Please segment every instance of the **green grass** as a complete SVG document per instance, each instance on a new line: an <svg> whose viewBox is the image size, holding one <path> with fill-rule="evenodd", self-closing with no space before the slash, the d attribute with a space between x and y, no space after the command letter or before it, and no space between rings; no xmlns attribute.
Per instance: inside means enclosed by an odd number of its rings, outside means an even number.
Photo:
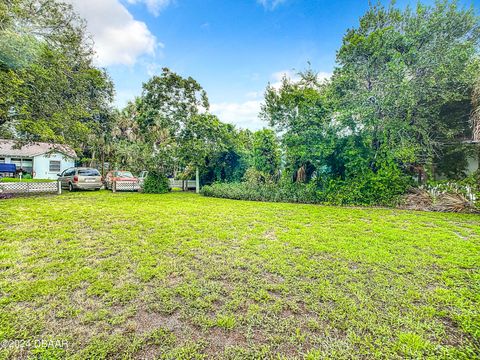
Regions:
<svg viewBox="0 0 480 360"><path fill-rule="evenodd" d="M158 195L102 192L69 193L57 196L0 200L0 340L47 340L68 342L68 347L40 346L8 347L0 351L0 358L34 357L44 359L67 358L82 359L149 358L181 359L204 358L366 358L480 358L480 216L474 215L411 212L385 209L367 209L237 201L209 198L180 192Z"/></svg>

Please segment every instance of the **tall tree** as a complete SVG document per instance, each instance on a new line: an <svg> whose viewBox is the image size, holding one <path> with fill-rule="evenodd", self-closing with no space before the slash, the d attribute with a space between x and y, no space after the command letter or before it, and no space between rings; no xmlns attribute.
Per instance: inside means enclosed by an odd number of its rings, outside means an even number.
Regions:
<svg viewBox="0 0 480 360"><path fill-rule="evenodd" d="M214 154L220 152L225 149L225 146L228 128L225 124L221 123L215 115L207 114L199 114L186 119L178 140L180 157L185 167L195 167L196 188L198 194L200 187L200 168L206 166L206 162L208 155Z"/></svg>
<svg viewBox="0 0 480 360"><path fill-rule="evenodd" d="M269 178L273 178L278 175L280 168L280 151L277 139L275 133L269 129L265 129L254 132L253 136L253 152L252 156L253 160L253 165L256 170L264 174Z"/></svg>
<svg viewBox="0 0 480 360"><path fill-rule="evenodd" d="M325 158L332 153L335 139L331 133L335 134L332 120L332 110L326 85L319 81L316 73L310 69L299 74L300 79L295 81L283 78L281 86L279 90L271 86L267 87L264 104L262 108L261 116L280 134L283 147L285 152L286 170L293 178L297 179L299 174L305 174L304 179L300 175L300 180L305 180L311 177L313 172L325 164Z"/></svg>
<svg viewBox="0 0 480 360"><path fill-rule="evenodd" d="M372 151L370 165L375 170L375 161L381 151L386 150L401 164L425 165L430 163L435 155L441 152L444 144L465 137L469 130L468 121L471 109L469 104L475 75L479 70L477 52L479 37L479 22L473 9L460 9L456 1L438 1L432 6L418 4L415 10L407 9L403 12L392 5L387 8L376 4L361 18L359 27L348 31L337 56L338 65L333 78L333 85L339 100L339 120L352 131L358 131L369 143Z"/></svg>
<svg viewBox="0 0 480 360"><path fill-rule="evenodd" d="M145 141L150 146L152 153L151 166L166 173L174 173L178 168L180 160L179 145L178 141L188 122L200 113L208 110L209 106L207 95L198 82L191 77L185 78L173 72L167 68L163 68L162 72L159 76L155 76L143 85L143 90L138 109L138 122Z"/></svg>
<svg viewBox="0 0 480 360"><path fill-rule="evenodd" d="M51 0L6 0L0 8L0 131L3 136L13 137L26 141L42 141L65 142L90 155L94 154L95 150L87 146L94 134L101 130L102 124L108 116L113 95L113 86L105 71L97 68L92 64L93 52L92 43L86 33L84 23L67 3Z"/></svg>

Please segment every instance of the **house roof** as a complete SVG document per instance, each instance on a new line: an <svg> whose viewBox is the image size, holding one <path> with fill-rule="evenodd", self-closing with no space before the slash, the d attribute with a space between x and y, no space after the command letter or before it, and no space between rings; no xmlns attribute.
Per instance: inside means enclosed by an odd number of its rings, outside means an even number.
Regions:
<svg viewBox="0 0 480 360"><path fill-rule="evenodd" d="M44 154L51 152L58 152L70 157L76 158L76 154L74 150L67 145L61 144L47 143L39 142L29 143L22 146L17 141L0 139L0 156L19 156L32 157Z"/></svg>

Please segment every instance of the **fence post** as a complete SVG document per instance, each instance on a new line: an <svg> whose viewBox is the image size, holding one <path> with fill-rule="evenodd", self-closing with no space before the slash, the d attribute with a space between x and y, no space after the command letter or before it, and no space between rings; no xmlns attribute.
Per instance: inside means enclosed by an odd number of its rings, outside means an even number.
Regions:
<svg viewBox="0 0 480 360"><path fill-rule="evenodd" d="M199 168L197 165L196 170L196 185L195 183L196 190L197 195L200 191L200 187L199 172ZM188 181L187 182L188 184Z"/></svg>
<svg viewBox="0 0 480 360"><path fill-rule="evenodd" d="M57 194L60 195L62 193L61 182L60 180L57 180Z"/></svg>
<svg viewBox="0 0 480 360"><path fill-rule="evenodd" d="M114 179L112 182L112 192L115 193L116 191L116 182Z"/></svg>

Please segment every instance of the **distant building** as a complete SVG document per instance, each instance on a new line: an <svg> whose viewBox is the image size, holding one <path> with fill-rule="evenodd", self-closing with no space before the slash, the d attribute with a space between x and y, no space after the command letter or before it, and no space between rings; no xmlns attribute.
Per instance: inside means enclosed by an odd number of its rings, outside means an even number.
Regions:
<svg viewBox="0 0 480 360"><path fill-rule="evenodd" d="M72 148L66 145L37 142L28 144L21 146L17 141L11 140L4 140L0 139L0 163L9 164L15 164L17 173L27 174L31 174L33 178L48 179L56 179L58 174L64 170L75 165L76 153ZM0 174L6 176L11 176L8 174Z"/></svg>

